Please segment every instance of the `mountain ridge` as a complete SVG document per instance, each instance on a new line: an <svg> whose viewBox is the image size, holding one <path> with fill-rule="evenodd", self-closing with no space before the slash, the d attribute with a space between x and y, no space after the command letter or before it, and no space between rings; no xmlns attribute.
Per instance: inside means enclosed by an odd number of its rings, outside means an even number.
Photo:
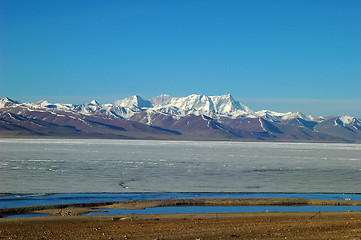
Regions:
<svg viewBox="0 0 361 240"><path fill-rule="evenodd" d="M298 112L279 113L269 110L254 111L245 105L235 100L231 94L216 96L210 96L193 94L185 97L171 97L167 95L162 95L146 100L137 95L118 100L113 104L100 104L95 100L79 105L60 103L50 103L45 100L34 103L21 103L6 97L0 99L0 136L22 137L27 136L50 137L72 137L145 139L206 140L270 141L329 142L361 142L361 119L344 115L340 116L316 117Z"/></svg>

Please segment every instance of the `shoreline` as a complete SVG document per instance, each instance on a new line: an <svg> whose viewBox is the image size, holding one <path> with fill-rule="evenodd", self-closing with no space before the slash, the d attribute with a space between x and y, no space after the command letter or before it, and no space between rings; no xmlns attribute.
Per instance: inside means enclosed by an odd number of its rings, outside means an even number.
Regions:
<svg viewBox="0 0 361 240"><path fill-rule="evenodd" d="M196 206L361 206L361 201L337 200L325 200L305 199L283 198L202 198L198 199L167 199L145 200L114 201L102 202L78 203L50 205L35 206L8 208L0 208L0 216L19 215L24 214L39 213L50 214L53 216L76 216L91 212L96 212L95 208L112 209L140 209L160 207L173 207Z"/></svg>
<svg viewBox="0 0 361 240"><path fill-rule="evenodd" d="M175 141L188 142L186 141L194 142L192 141L199 142L237 142L241 143L245 142L256 143L263 143L261 142L270 143L318 143L323 144L321 143L336 144L361 144L361 140L344 141L328 140L311 140L303 139L305 140L289 139L266 140L254 139L239 139L217 138L208 138L210 139L202 138L182 137L166 138L154 138L150 137L138 138L109 137L89 136L88 137L84 136L56 136L50 135L46 136L32 135L0 135L0 139L23 139L32 140L30 139L37 140L41 139L48 140L113 140L146 141Z"/></svg>
<svg viewBox="0 0 361 240"><path fill-rule="evenodd" d="M218 198L214 199L171 199L120 201L95 203L67 204L0 209L2 215L7 211L12 214L29 213L48 213L52 216L35 217L0 218L0 237L10 239L127 239L238 239L361 239L361 211L339 212L280 212L226 213L182 213L172 214L88 215L80 215L88 212L97 211L92 208L102 207L108 209L139 209L155 207L182 206L303 206L361 206L361 201L296 199L280 198Z"/></svg>

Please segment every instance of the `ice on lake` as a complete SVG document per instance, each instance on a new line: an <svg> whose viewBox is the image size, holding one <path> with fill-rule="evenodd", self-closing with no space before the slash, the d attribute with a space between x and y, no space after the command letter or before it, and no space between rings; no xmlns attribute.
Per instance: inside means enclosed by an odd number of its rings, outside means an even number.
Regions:
<svg viewBox="0 0 361 240"><path fill-rule="evenodd" d="M0 193L49 193L114 192L307 192L330 193L361 193L361 144L303 143L234 142L188 141L99 140L0 139Z"/></svg>

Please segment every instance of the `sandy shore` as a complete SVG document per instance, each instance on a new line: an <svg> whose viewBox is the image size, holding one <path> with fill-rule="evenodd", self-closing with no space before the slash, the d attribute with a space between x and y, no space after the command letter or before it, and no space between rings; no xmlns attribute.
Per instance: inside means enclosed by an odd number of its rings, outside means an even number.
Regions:
<svg viewBox="0 0 361 240"><path fill-rule="evenodd" d="M361 239L361 212L341 212L335 213L331 212L281 213L226 213L194 214L126 215L112 216L108 215L98 216L81 216L82 213L92 211L92 207L121 208L141 208L153 206L188 206L193 205L208 206L273 205L360 205L360 202L348 201L335 201L288 199L192 199L188 200L151 200L118 202L96 203L86 204L82 206L78 204L64 205L56 205L48 208L44 206L14 209L23 213L27 208L33 211L50 213L54 216L27 218L0 218L0 238L7 239ZM4 209L0 209L0 214L4 214ZM48 209L40 209L44 207Z"/></svg>

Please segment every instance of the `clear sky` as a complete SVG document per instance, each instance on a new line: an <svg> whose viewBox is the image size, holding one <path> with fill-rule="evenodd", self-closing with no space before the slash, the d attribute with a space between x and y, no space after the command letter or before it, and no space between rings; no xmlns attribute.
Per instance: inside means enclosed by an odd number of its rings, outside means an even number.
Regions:
<svg viewBox="0 0 361 240"><path fill-rule="evenodd" d="M254 110L268 109L282 112L295 111L317 115L347 114L361 118L361 1L321 0L300 1L256 0L219 1L207 0L162 0L105 0L0 0L0 97L6 96L24 102L34 102L44 99L54 102L81 103L96 99L101 103L111 103L118 99L137 94L146 99L162 94L180 97L192 94L218 95L231 93L235 98Z"/></svg>

